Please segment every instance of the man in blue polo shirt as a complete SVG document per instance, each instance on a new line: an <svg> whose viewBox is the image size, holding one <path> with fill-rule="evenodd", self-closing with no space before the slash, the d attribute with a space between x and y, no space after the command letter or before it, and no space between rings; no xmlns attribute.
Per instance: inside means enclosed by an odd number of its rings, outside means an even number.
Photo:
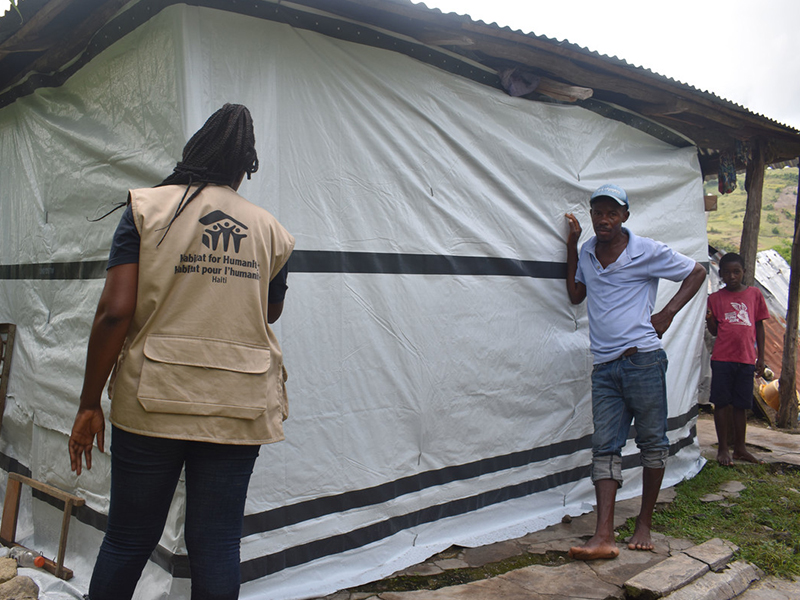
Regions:
<svg viewBox="0 0 800 600"><path fill-rule="evenodd" d="M571 548L570 557L585 560L616 557L619 553L613 531L615 492L622 484L621 454L631 423L635 424L643 468L643 488L641 508L628 548L635 550L652 550L651 532L652 515L660 488L668 454L666 376L667 358L660 339L678 312L695 294L705 280L706 272L700 264L651 239L637 236L623 226L629 217L628 194L619 186L607 183L596 190L590 198L590 214L595 235L577 250L581 227L575 216L568 213L569 232L567 242L567 290L571 302L578 305L587 297L591 348L594 364L592 373L593 447L592 478L596 490L597 520L595 534L585 545ZM679 290L660 312L652 314L660 278L682 282Z"/></svg>

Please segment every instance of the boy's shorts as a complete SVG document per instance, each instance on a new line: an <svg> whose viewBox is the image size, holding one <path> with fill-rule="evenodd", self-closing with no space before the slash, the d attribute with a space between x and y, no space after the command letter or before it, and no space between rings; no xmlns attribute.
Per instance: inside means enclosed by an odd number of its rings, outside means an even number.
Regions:
<svg viewBox="0 0 800 600"><path fill-rule="evenodd" d="M743 363L716 361L711 360L712 377L710 395L710 400L716 407L723 408L730 405L740 409L751 409L753 393L755 365Z"/></svg>

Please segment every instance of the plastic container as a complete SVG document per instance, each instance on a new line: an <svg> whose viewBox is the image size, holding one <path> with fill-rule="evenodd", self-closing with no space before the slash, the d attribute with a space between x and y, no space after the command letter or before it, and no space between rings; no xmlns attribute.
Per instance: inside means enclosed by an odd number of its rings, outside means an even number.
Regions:
<svg viewBox="0 0 800 600"><path fill-rule="evenodd" d="M759 390L762 397L766 404L774 410L779 410L780 406L779 379L773 379L771 382L761 385Z"/></svg>
<svg viewBox="0 0 800 600"><path fill-rule="evenodd" d="M8 558L12 558L16 560L19 567L42 568L45 563L44 557L40 554L22 547L19 546L11 548L8 554Z"/></svg>

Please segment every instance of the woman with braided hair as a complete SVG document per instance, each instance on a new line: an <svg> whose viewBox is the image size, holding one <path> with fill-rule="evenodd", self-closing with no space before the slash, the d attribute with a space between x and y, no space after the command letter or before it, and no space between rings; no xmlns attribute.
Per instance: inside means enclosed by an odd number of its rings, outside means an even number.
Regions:
<svg viewBox="0 0 800 600"><path fill-rule="evenodd" d="M129 191L126 210L114 236L106 280L90 334L83 388L69 444L71 467L80 476L83 460L90 470L94 441L103 452L105 421L100 399L108 374L112 424L110 505L106 533L98 555L89 590L91 600L130 599L146 563L158 544L181 471L185 469L186 501L184 535L190 566L193 600L225 600L238 598L240 582L239 551L247 487L261 445L283 440L282 422L288 414L282 353L270 325L281 315L286 288L286 263L294 246L294 239L271 214L235 193L242 181L258 170L252 119L246 106L226 104L189 140L172 174L156 187Z"/></svg>

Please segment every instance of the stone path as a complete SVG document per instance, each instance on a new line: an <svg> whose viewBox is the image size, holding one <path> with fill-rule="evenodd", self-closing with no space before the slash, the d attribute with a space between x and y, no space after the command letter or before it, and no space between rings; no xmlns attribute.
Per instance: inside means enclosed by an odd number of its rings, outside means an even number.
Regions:
<svg viewBox="0 0 800 600"><path fill-rule="evenodd" d="M630 551L625 544L620 544L620 555L617 559L586 562L565 558L569 547L581 543L594 532L595 516L591 513L519 538L474 549L454 549L431 558L396 575L428 577L457 569L475 569L511 558L530 554L557 558L548 563L518 568L494 577L459 585L403 592L362 592L342 591L320 600L601 600L612 598L646 600L661 598L668 600L800 600L800 580L790 581L767 577L754 566L743 561L729 562L736 548L727 541L716 539L697 546L688 541L654 534L655 549L651 552ZM800 465L800 435L793 435L757 427L748 427L748 444L754 447L753 453L765 461ZM698 436L703 456L714 461L716 437L712 418L702 414L698 420ZM639 512L639 498L617 502L615 514L615 528ZM742 490L732 482L707 501L721 501ZM674 489L661 491L659 504L668 503L674 498Z"/></svg>

